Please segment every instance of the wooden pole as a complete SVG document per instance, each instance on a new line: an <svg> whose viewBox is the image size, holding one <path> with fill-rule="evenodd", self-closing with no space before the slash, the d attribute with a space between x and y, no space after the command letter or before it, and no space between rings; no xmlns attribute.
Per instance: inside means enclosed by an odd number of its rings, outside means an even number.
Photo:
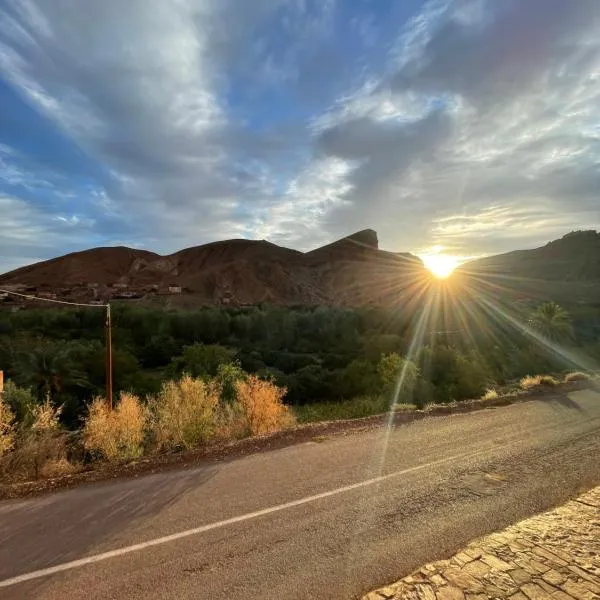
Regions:
<svg viewBox="0 0 600 600"><path fill-rule="evenodd" d="M110 304L106 304L106 368L105 366L106 373L106 399L110 410L112 411L113 405L113 389L112 366L112 346L111 323L111 317Z"/></svg>

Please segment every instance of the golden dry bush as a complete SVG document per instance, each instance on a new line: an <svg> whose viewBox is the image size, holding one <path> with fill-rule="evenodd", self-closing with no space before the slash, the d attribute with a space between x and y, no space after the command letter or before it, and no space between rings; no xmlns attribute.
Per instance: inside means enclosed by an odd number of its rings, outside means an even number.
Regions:
<svg viewBox="0 0 600 600"><path fill-rule="evenodd" d="M528 375L522 379L520 383L520 387L525 390L529 390L541 387L557 387L560 383L557 379L550 375L540 375L532 376Z"/></svg>
<svg viewBox="0 0 600 600"><path fill-rule="evenodd" d="M88 416L83 427L83 438L85 449L109 461L115 461L136 458L142 455L145 433L148 421L146 408L135 394L127 393L121 393L119 401L114 410L110 410L104 398L98 397L93 400L89 407Z"/></svg>
<svg viewBox="0 0 600 600"><path fill-rule="evenodd" d="M219 387L216 382L184 375L179 381L169 381L164 383L158 395L150 401L150 405L152 416L152 423L151 427L155 443L160 450L190 449L208 441L215 434L218 408L219 404Z"/></svg>
<svg viewBox="0 0 600 600"><path fill-rule="evenodd" d="M14 416L9 406L0 395L0 458L14 447L15 439L15 421Z"/></svg>
<svg viewBox="0 0 600 600"><path fill-rule="evenodd" d="M242 438L248 436L248 428L247 421L243 407L237 400L232 402L221 402L217 415L215 434L218 439L225 440L229 440Z"/></svg>
<svg viewBox="0 0 600 600"><path fill-rule="evenodd" d="M564 379L565 382L588 381L591 380L591 376L586 373L582 372L571 372L566 375Z"/></svg>
<svg viewBox="0 0 600 600"><path fill-rule="evenodd" d="M41 467L39 471L39 478L47 478L58 477L64 475L69 475L79 471L79 467L71 462L66 457L60 457L60 458L48 460Z"/></svg>
<svg viewBox="0 0 600 600"><path fill-rule="evenodd" d="M481 398L481 399L485 401L489 401L497 399L499 395L498 394L497 390L493 388L488 388L485 393Z"/></svg>
<svg viewBox="0 0 600 600"><path fill-rule="evenodd" d="M49 396L47 396L45 401L40 405L35 406L31 411L33 420L31 427L32 430L38 432L49 432L56 431L60 429L59 421L62 410L62 406L55 408L51 402Z"/></svg>
<svg viewBox="0 0 600 600"><path fill-rule="evenodd" d="M26 422L21 424L18 430L13 451L4 460L2 464L3 475L8 479L17 480L26 480L37 479L41 477L52 477L76 471L79 467L68 460L68 434L62 430L59 420L62 407L54 408L48 396L43 403L33 407Z"/></svg>
<svg viewBox="0 0 600 600"><path fill-rule="evenodd" d="M541 376L534 376L528 375L520 380L520 387L525 390L533 389L541 385Z"/></svg>
<svg viewBox="0 0 600 600"><path fill-rule="evenodd" d="M269 381L262 380L251 374L247 379L236 382L237 397L236 401L241 409L241 417L244 423L246 433L252 435L258 435L277 431L292 426L296 420L288 407L284 405L282 401L287 391L285 388L281 388Z"/></svg>
<svg viewBox="0 0 600 600"><path fill-rule="evenodd" d="M14 451L9 454L3 464L5 477L15 480L29 480L44 477L52 477L77 471L79 467L68 460L68 434L59 430L34 431L30 429L20 434Z"/></svg>
<svg viewBox="0 0 600 600"><path fill-rule="evenodd" d="M560 381L554 377L550 375L543 375L540 377L540 381L542 386L553 387L560 385Z"/></svg>

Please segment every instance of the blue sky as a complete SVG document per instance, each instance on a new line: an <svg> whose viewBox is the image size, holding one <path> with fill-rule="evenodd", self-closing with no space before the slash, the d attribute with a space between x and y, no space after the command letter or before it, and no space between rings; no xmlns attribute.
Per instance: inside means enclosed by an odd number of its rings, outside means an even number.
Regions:
<svg viewBox="0 0 600 600"><path fill-rule="evenodd" d="M438 246L458 256L474 256L539 245L576 228L600 228L600 2L589 0L147 0L84 2L78 0L0 0L0 271L92 246L125 245L169 253L186 246L235 237L263 239L306 250L368 226L378 231L381 246L389 250L423 252Z"/></svg>

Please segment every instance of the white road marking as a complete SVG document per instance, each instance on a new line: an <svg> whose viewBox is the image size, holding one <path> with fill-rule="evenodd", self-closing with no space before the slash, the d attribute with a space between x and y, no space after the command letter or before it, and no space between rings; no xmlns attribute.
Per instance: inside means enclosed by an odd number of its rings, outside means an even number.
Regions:
<svg viewBox="0 0 600 600"><path fill-rule="evenodd" d="M326 498L376 484L403 475L457 460L477 456L482 452L472 452L453 456L412 467L324 492L235 517L201 526L136 544L105 552L23 574L0 581L0 588L6 587L95 563L152 547L164 544L219 528L249 520L317 501Z"/></svg>

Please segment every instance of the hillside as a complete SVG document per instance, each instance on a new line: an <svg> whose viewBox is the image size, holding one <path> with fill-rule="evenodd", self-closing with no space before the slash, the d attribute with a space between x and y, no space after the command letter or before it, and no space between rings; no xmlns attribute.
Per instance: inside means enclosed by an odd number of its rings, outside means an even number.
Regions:
<svg viewBox="0 0 600 600"><path fill-rule="evenodd" d="M470 262L465 266L465 270L474 274L521 277L535 279L569 281L593 281L600 280L600 233L593 231L576 231L568 234L537 249L515 251Z"/></svg>
<svg viewBox="0 0 600 600"><path fill-rule="evenodd" d="M457 280L477 291L483 291L508 298L531 299L538 300L551 298L566 304L599 303L600 297L600 233L593 231L578 231L570 233L539 248L527 250L520 250L468 262L457 271Z"/></svg>
<svg viewBox="0 0 600 600"><path fill-rule="evenodd" d="M101 284L110 284L116 282L123 276L132 271L139 262L148 262L156 260L160 257L152 252L124 247L102 247L69 254L23 267L0 276L0 285L13 285L20 284L36 287L49 287L64 286L94 282Z"/></svg>
<svg viewBox="0 0 600 600"><path fill-rule="evenodd" d="M173 306L212 304L246 305L264 303L291 305L357 305L399 302L406 291L426 277L424 267L419 259L409 254L396 254L379 250L376 231L364 230L306 254L264 241L229 240L188 248L167 256L126 248L99 248L71 254L25 267L0 276L0 285L58 290L61 297L86 298L88 288L94 288L93 298L107 299L115 296L115 284L119 290L117 297L134 297L152 300L156 296ZM181 294L177 291L169 295L174 288L181 288Z"/></svg>

